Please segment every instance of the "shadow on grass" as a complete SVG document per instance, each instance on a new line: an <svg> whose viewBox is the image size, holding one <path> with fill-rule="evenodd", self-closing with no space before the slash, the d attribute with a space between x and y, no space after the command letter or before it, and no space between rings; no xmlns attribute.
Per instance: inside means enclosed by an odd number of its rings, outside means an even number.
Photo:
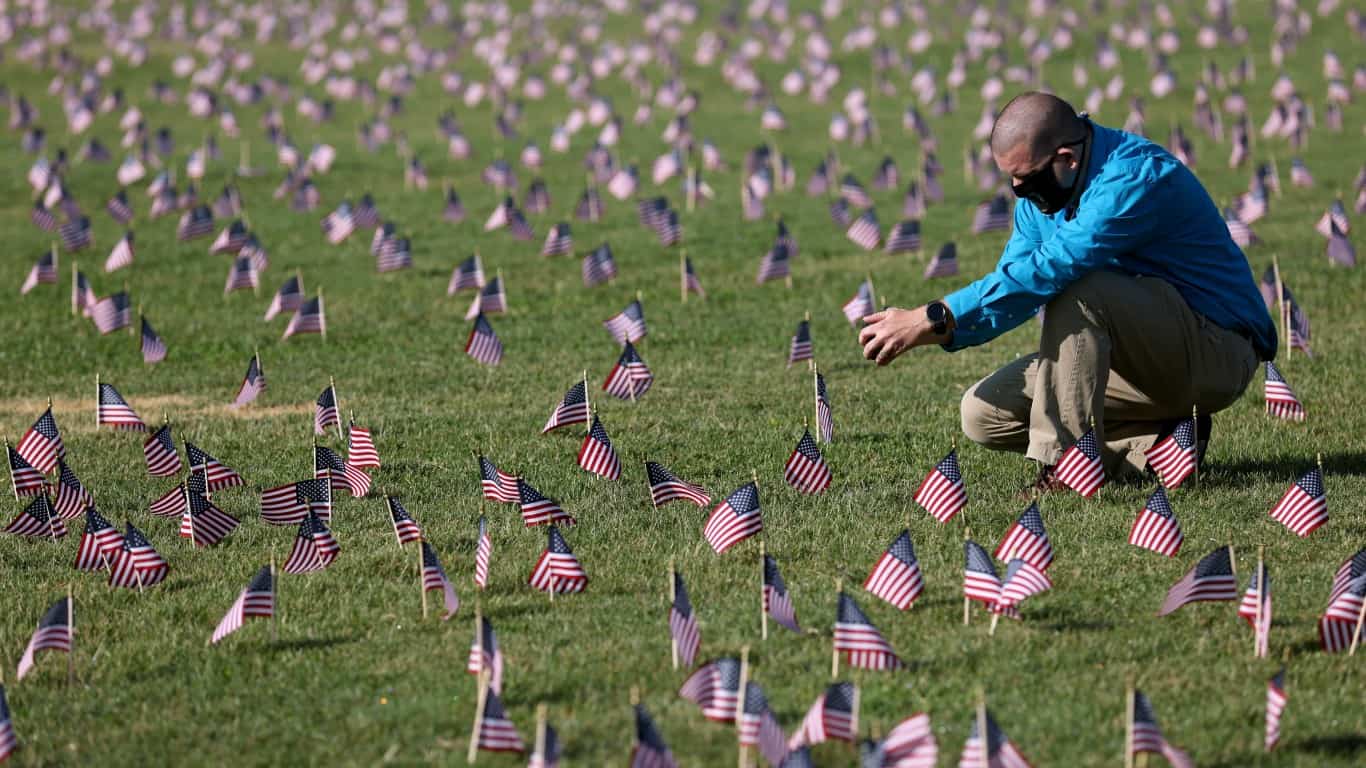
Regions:
<svg viewBox="0 0 1366 768"><path fill-rule="evenodd" d="M356 635L334 635L325 637L313 637L276 640L267 644L267 649L273 653L329 648L356 642Z"/></svg>
<svg viewBox="0 0 1366 768"><path fill-rule="evenodd" d="M1339 757L1349 757L1361 754L1366 754L1366 735L1360 734L1341 734L1329 736L1317 737L1295 741L1293 748L1297 751L1328 755Z"/></svg>
<svg viewBox="0 0 1366 768"><path fill-rule="evenodd" d="M1115 626L1112 622L1100 620L1076 614L1065 608L1051 607L1035 616L1027 616L1026 619L1032 627L1060 632L1094 632L1111 630Z"/></svg>
<svg viewBox="0 0 1366 768"><path fill-rule="evenodd" d="M1217 462L1212 465L1209 472L1201 477L1202 484L1208 482L1209 486L1241 485L1249 474L1288 478L1287 482L1299 476L1312 467L1314 456L1306 454L1302 456L1285 455L1263 458L1247 459L1231 462ZM1366 476L1366 451L1350 451L1334 453L1324 453L1323 458L1323 471L1329 477L1337 475Z"/></svg>

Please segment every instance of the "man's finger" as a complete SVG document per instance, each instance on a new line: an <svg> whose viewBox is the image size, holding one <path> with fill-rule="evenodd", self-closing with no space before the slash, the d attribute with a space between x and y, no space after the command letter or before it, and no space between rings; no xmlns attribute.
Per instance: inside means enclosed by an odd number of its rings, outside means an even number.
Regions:
<svg viewBox="0 0 1366 768"><path fill-rule="evenodd" d="M878 332L877 328L870 325L860 330L859 335L859 345L866 345L869 341L875 337Z"/></svg>
<svg viewBox="0 0 1366 768"><path fill-rule="evenodd" d="M884 366L890 363L899 355L900 351L899 346L894 342L885 344L877 357L876 364L880 366Z"/></svg>
<svg viewBox="0 0 1366 768"><path fill-rule="evenodd" d="M873 314L867 315L862 318L862 322L866 324L873 324L882 321L888 314L887 310L875 312Z"/></svg>
<svg viewBox="0 0 1366 768"><path fill-rule="evenodd" d="M874 360L886 341L876 334L866 342L863 350L865 359Z"/></svg>

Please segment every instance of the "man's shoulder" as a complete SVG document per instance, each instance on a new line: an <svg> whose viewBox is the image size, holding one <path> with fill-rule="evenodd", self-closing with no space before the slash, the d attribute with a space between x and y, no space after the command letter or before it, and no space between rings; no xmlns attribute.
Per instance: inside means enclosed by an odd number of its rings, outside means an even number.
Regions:
<svg viewBox="0 0 1366 768"><path fill-rule="evenodd" d="M1104 131L1110 148L1102 164L1099 175L1103 181L1119 183L1125 180L1150 183L1186 168L1173 155L1160 145L1144 137L1124 131L1097 126L1097 130Z"/></svg>

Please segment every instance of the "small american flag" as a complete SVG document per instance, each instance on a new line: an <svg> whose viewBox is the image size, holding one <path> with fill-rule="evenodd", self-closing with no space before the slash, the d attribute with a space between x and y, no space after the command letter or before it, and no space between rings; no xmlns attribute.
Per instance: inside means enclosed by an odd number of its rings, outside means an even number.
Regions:
<svg viewBox="0 0 1366 768"><path fill-rule="evenodd" d="M334 385L330 384L320 394L316 400L314 426L316 435L324 435L327 427L340 424L340 419L335 389Z"/></svg>
<svg viewBox="0 0 1366 768"><path fill-rule="evenodd" d="M845 653L848 664L854 668L880 670L901 669L904 665L880 632L862 611L851 597L841 591L838 601L837 616L834 631L834 647L836 651Z"/></svg>
<svg viewBox="0 0 1366 768"><path fill-rule="evenodd" d="M821 454L820 449L808 430L804 430L802 437L786 462L784 470L784 481L800 492L808 494L820 494L829 487L832 477L832 473Z"/></svg>
<svg viewBox="0 0 1366 768"><path fill-rule="evenodd" d="M482 311L475 319L465 346L465 353L479 363L492 366L498 365L501 361L503 354L503 346Z"/></svg>
<svg viewBox="0 0 1366 768"><path fill-rule="evenodd" d="M553 226L548 233L541 252L542 256L554 256L572 253L573 249L573 238L570 223L562 222Z"/></svg>
<svg viewBox="0 0 1366 768"><path fill-rule="evenodd" d="M654 378L652 373L631 343L627 341L619 358L603 384L603 390L611 395L624 400L633 400L643 395L651 388Z"/></svg>
<svg viewBox="0 0 1366 768"><path fill-rule="evenodd" d="M795 362L813 358L813 344L808 320L801 320L798 325L796 331L791 338L787 363L789 367Z"/></svg>
<svg viewBox="0 0 1366 768"><path fill-rule="evenodd" d="M303 305L304 293L301 278L297 275L285 281L277 291L263 319L269 321L282 312L295 312Z"/></svg>
<svg viewBox="0 0 1366 768"><path fill-rule="evenodd" d="M291 483L264 490L260 493L260 507L262 519L268 523L276 525L294 525L305 521L311 511L321 515L325 519L330 519L330 489L327 480L314 479Z"/></svg>
<svg viewBox="0 0 1366 768"><path fill-rule="evenodd" d="M1282 524L1298 536L1305 537L1328 521L1327 502L1322 470L1316 467L1305 474L1290 487L1270 512L1271 518Z"/></svg>
<svg viewBox="0 0 1366 768"><path fill-rule="evenodd" d="M99 301L88 280L81 271L77 270L73 281L71 300L73 314L80 311L81 316L90 317L94 307ZM53 279L55 283L55 270Z"/></svg>
<svg viewBox="0 0 1366 768"><path fill-rule="evenodd" d="M721 554L741 541L762 531L763 525L757 484L750 482L742 486L714 507L704 528L704 536L717 554Z"/></svg>
<svg viewBox="0 0 1366 768"><path fill-rule="evenodd" d="M1089 498L1105 483L1104 469L1100 459L1100 451L1094 427L1080 437L1060 458L1055 468L1055 477L1084 497Z"/></svg>
<svg viewBox="0 0 1366 768"><path fill-rule="evenodd" d="M756 189L752 177L750 181L742 183L741 188L742 218L747 221L756 221L762 218L764 214L764 207L763 198Z"/></svg>
<svg viewBox="0 0 1366 768"><path fill-rule="evenodd" d="M520 753L525 751L524 744L514 725L506 715L499 693L488 689L478 732L478 748L483 751Z"/></svg>
<svg viewBox="0 0 1366 768"><path fill-rule="evenodd" d="M1241 248L1246 248L1260 241L1251 228L1248 222L1243 219L1238 212L1231 208L1225 211L1224 215L1226 227L1233 242Z"/></svg>
<svg viewBox="0 0 1366 768"><path fill-rule="evenodd" d="M1010 561L1007 565L1005 577L1002 582L1000 597L990 609L995 613L1004 614L1013 618L1019 618L1018 607L1025 599L1051 589L1052 582L1043 570L1024 560L1016 558Z"/></svg>
<svg viewBox="0 0 1366 768"><path fill-rule="evenodd" d="M240 525L240 521L215 506L205 495L205 482L202 474L192 473L184 487L186 506L181 517L179 535L184 538L190 538L195 547L209 547L217 544Z"/></svg>
<svg viewBox="0 0 1366 768"><path fill-rule="evenodd" d="M918 251L921 247L921 228L919 220L904 220L895 225L889 233L885 247L885 252L889 254L897 254Z"/></svg>
<svg viewBox="0 0 1366 768"><path fill-rule="evenodd" d="M866 280L860 284L854 296L843 305L842 311L851 324L857 326L862 318L873 313L875 308L874 303L873 289L870 281Z"/></svg>
<svg viewBox="0 0 1366 768"><path fill-rule="evenodd" d="M595 222L600 221L604 213L604 207L601 196L595 186L589 186L582 193L576 205L575 212L575 217L580 220Z"/></svg>
<svg viewBox="0 0 1366 768"><path fill-rule="evenodd" d="M340 456L329 448L315 445L315 462L314 478L329 478L333 490L343 489L348 491L353 498L365 497L371 488L371 480L363 471L344 462Z"/></svg>
<svg viewBox="0 0 1366 768"><path fill-rule="evenodd" d="M314 333L325 334L326 328L325 310L323 297L319 295L302 303L290 320L281 338L287 339L296 334L310 334Z"/></svg>
<svg viewBox="0 0 1366 768"><path fill-rule="evenodd" d="M925 279L954 276L959 273L956 244L952 242L946 242L926 266L923 275Z"/></svg>
<svg viewBox="0 0 1366 768"><path fill-rule="evenodd" d="M668 616L668 620L671 637L676 646L679 660L685 668L691 668L700 644L700 629L682 575L677 572L673 572L673 597Z"/></svg>
<svg viewBox="0 0 1366 768"><path fill-rule="evenodd" d="M209 254L237 254L245 244L250 234L242 220L237 219L221 230L209 247Z"/></svg>
<svg viewBox="0 0 1366 768"><path fill-rule="evenodd" d="M908 530L903 530L884 553L863 584L865 590L902 610L908 609L921 594L924 587L920 568Z"/></svg>
<svg viewBox="0 0 1366 768"><path fill-rule="evenodd" d="M236 396L230 407L239 408L255 400L260 393L266 388L266 378L260 363L259 355L254 354L250 361L242 383Z"/></svg>
<svg viewBox="0 0 1366 768"><path fill-rule="evenodd" d="M143 533L128 522L122 546L110 569L109 585L113 587L130 588L142 588L155 585L164 580L169 571L169 565L164 559L152 546Z"/></svg>
<svg viewBox="0 0 1366 768"><path fill-rule="evenodd" d="M453 223L457 223L461 222L465 219L466 213L465 209L454 187L447 185L445 191L445 202L442 215L443 220Z"/></svg>
<svg viewBox="0 0 1366 768"><path fill-rule="evenodd" d="M501 275L497 275L480 290L473 300L465 315L465 320L473 319L481 313L486 314L501 314L507 311L507 300L504 282Z"/></svg>
<svg viewBox="0 0 1366 768"><path fill-rule="evenodd" d="M475 559L474 581L481 590L487 587L492 550L492 542L488 532L486 518L481 516L479 522Z"/></svg>
<svg viewBox="0 0 1366 768"><path fill-rule="evenodd" d="M1330 238L1326 248L1326 254L1331 263L1350 268L1356 266L1356 252L1353 244L1334 223L1330 229ZM1366 210L1366 186L1362 186L1357 211Z"/></svg>
<svg viewBox="0 0 1366 768"><path fill-rule="evenodd" d="M828 443L833 442L833 421L830 404L823 376L817 370L814 374L815 384L815 401L817 414L818 432L822 441Z"/></svg>
<svg viewBox="0 0 1366 768"><path fill-rule="evenodd" d="M642 226L652 230L658 230L667 218L670 209L668 201L664 196L639 200L636 207L638 221Z"/></svg>
<svg viewBox="0 0 1366 768"><path fill-rule="evenodd" d="M894 159L886 155L881 162L873 178L872 186L876 189L883 190L893 189L899 185L900 181L899 171Z"/></svg>
<svg viewBox="0 0 1366 768"><path fill-rule="evenodd" d="M91 310L91 317L98 331L104 335L126 328L131 325L132 317L132 309L131 300L127 293L122 291L96 302Z"/></svg>
<svg viewBox="0 0 1366 768"><path fill-rule="evenodd" d="M1265 730L1264 745L1265 751L1271 752L1279 743L1281 734L1281 721L1288 699L1285 683L1286 668L1283 666L1274 676L1268 680L1265 717Z"/></svg>
<svg viewBox="0 0 1366 768"><path fill-rule="evenodd" d="M881 241L881 235L880 226L874 209L869 208L848 226L846 234L849 240L868 251L875 250Z"/></svg>
<svg viewBox="0 0 1366 768"><path fill-rule="evenodd" d="M1273 361L1265 361L1265 384L1264 389L1265 409L1268 414L1284 419L1295 421L1303 421L1306 416L1306 411Z"/></svg>
<svg viewBox="0 0 1366 768"><path fill-rule="evenodd" d="M3 685L0 683L0 762L6 760L18 747L18 741L13 729L12 718L5 694Z"/></svg>
<svg viewBox="0 0 1366 768"><path fill-rule="evenodd" d="M521 516L526 527L531 527L545 523L552 523L563 520L566 524L573 525L575 522L574 518L564 511L556 500L545 496L523 479L517 477L514 481L517 489Z"/></svg>
<svg viewBox="0 0 1366 768"><path fill-rule="evenodd" d="M924 192L916 180L911 180L908 184L903 200L902 215L909 218L918 219L924 216L927 211L927 203Z"/></svg>
<svg viewBox="0 0 1366 768"><path fill-rule="evenodd" d="M21 294L26 294L39 284L56 284L58 279L57 268L57 257L54 251L46 251L37 261L31 269L25 281L21 287Z"/></svg>
<svg viewBox="0 0 1366 768"><path fill-rule="evenodd" d="M581 269L583 284L587 287L592 287L611 280L617 276L617 268L612 251L609 244L603 243L584 256Z"/></svg>
<svg viewBox="0 0 1366 768"><path fill-rule="evenodd" d="M1328 602L1332 603L1339 596L1359 577L1366 574L1366 548L1363 548L1347 559L1341 564L1335 573Z"/></svg>
<svg viewBox="0 0 1366 768"><path fill-rule="evenodd" d="M504 667L504 659L500 649L496 633L489 619L481 615L476 622L475 633L467 660L466 669L467 673L477 675L488 670L490 690L501 693Z"/></svg>
<svg viewBox="0 0 1366 768"><path fill-rule="evenodd" d="M92 506L85 509L85 527L78 547L78 551L74 567L82 571L98 571L110 566L121 550L123 543L123 535Z"/></svg>
<svg viewBox="0 0 1366 768"><path fill-rule="evenodd" d="M764 610L781 625L795 632L802 632L796 618L790 594L780 573L776 560L770 555L765 554L763 561L763 594Z"/></svg>
<svg viewBox="0 0 1366 768"><path fill-rule="evenodd" d="M762 284L771 280L790 277L790 250L784 245L780 243L775 245L762 257L755 279L756 284Z"/></svg>
<svg viewBox="0 0 1366 768"><path fill-rule="evenodd" d="M1350 232L1351 228L1343 202L1339 199L1334 201L1332 205L1328 208L1315 225L1316 230L1325 237L1330 237L1334 226L1341 233L1346 234Z"/></svg>
<svg viewBox="0 0 1366 768"><path fill-rule="evenodd" d="M959 768L979 768L984 765L993 768L1030 768L1030 764L1004 732L999 728L989 710L985 714L987 743L984 745L978 722L974 720L958 764Z"/></svg>
<svg viewBox="0 0 1366 768"><path fill-rule="evenodd" d="M422 530L420 526L411 516L397 497L386 496L386 502L391 516L391 520L397 540L400 545L422 539Z"/></svg>
<svg viewBox="0 0 1366 768"><path fill-rule="evenodd" d="M481 455L478 459L481 481L482 492L485 498L491 501L506 503L520 503L519 488L519 480L517 476L506 473L500 470L488 459Z"/></svg>
<svg viewBox="0 0 1366 768"><path fill-rule="evenodd" d="M35 497L15 519L0 532L7 533L28 538L49 538L56 540L67 536L67 529L62 519L53 507L46 494L44 493Z"/></svg>
<svg viewBox="0 0 1366 768"><path fill-rule="evenodd" d="M50 606L39 621L37 627L28 644L17 668L17 677L20 681L25 678L35 665L35 653L45 650L71 653L74 631L72 624L74 607L69 597L63 597Z"/></svg>
<svg viewBox="0 0 1366 768"><path fill-rule="evenodd" d="M690 257L684 257L683 262L683 285L685 290L699 296L705 297L705 292L694 270Z"/></svg>
<svg viewBox="0 0 1366 768"><path fill-rule="evenodd" d="M422 587L424 591L441 591L445 612L441 620L447 621L457 613L459 606L459 600L452 583L448 578L437 554L427 541L421 540L420 535L422 556Z"/></svg>
<svg viewBox="0 0 1366 768"><path fill-rule="evenodd" d="M183 482L174 486L160 497L150 503L148 510L150 514L156 517L171 518L180 518L186 509Z"/></svg>
<svg viewBox="0 0 1366 768"><path fill-rule="evenodd" d="M711 499L704 489L680 479L661 464L646 461L647 476L653 506L657 507L677 499L684 499L692 502L700 507L709 504Z"/></svg>
<svg viewBox="0 0 1366 768"><path fill-rule="evenodd" d="M1195 422L1188 418L1180 421L1171 434L1150 448L1145 455L1149 464L1166 488L1176 488L1190 475L1195 471L1197 464Z"/></svg>
<svg viewBox="0 0 1366 768"><path fill-rule="evenodd" d="M256 290L259 285L259 276L252 258L239 256L234 259L225 282L224 295L239 290Z"/></svg>
<svg viewBox="0 0 1366 768"><path fill-rule="evenodd" d="M981 234L988 232L1009 230L1011 223L1010 204L1006 197L998 194L989 200L979 204L975 210L972 225L972 233Z"/></svg>
<svg viewBox="0 0 1366 768"><path fill-rule="evenodd" d="M31 465L12 447L7 444L6 449L8 456L11 480L16 497L39 495L46 492L47 484L43 473Z"/></svg>
<svg viewBox="0 0 1366 768"><path fill-rule="evenodd" d="M635 714L635 743L633 747L629 768L677 768L677 764L671 751L659 733L648 712L643 705L638 704L634 706Z"/></svg>
<svg viewBox="0 0 1366 768"><path fill-rule="evenodd" d="M873 749L864 752L863 764L864 768L933 768L937 764L938 746L932 731L929 714L917 713L894 726L879 745L865 742L865 746Z"/></svg>
<svg viewBox="0 0 1366 768"><path fill-rule="evenodd" d="M97 405L97 425L112 425L115 429L130 431L146 431L147 427L112 385L102 382L99 386L99 395Z"/></svg>
<svg viewBox="0 0 1366 768"><path fill-rule="evenodd" d="M105 208L109 215L120 225L127 225L133 218L134 212L125 189L119 189L107 202Z"/></svg>
<svg viewBox="0 0 1366 768"><path fill-rule="evenodd" d="M447 295L453 295L464 290L482 288L486 282L480 257L477 253L462 261L453 271L447 289Z"/></svg>
<svg viewBox="0 0 1366 768"><path fill-rule="evenodd" d="M127 231L123 237L119 239L108 255L104 265L105 272L109 273L132 265L135 254L134 244L135 240L133 231Z"/></svg>
<svg viewBox="0 0 1366 768"><path fill-rule="evenodd" d="M1225 546L1214 550L1202 558L1195 567L1170 589L1157 615L1162 616L1170 614L1188 603L1202 601L1229 601L1238 599L1239 595L1233 569L1231 547Z"/></svg>
<svg viewBox="0 0 1366 768"><path fill-rule="evenodd" d="M358 426L352 421L349 425L347 432L347 449L346 466L357 469L372 468L381 468L381 463L370 429Z"/></svg>
<svg viewBox="0 0 1366 768"><path fill-rule="evenodd" d="M155 364L164 360L167 353L166 345L145 317L141 317L140 345L143 359L145 364Z"/></svg>
<svg viewBox="0 0 1366 768"><path fill-rule="evenodd" d="M1254 631L1255 638L1256 656L1265 658L1269 649L1269 632L1272 621L1272 590L1266 565L1262 563L1259 570L1254 570L1250 576L1247 588L1244 592L1238 611L1239 617L1244 619Z"/></svg>
<svg viewBox="0 0 1366 768"><path fill-rule="evenodd" d="M51 232L56 230L58 226L56 215L45 206L42 200L38 200L34 203L30 216L32 223L40 229L47 232Z"/></svg>
<svg viewBox="0 0 1366 768"><path fill-rule="evenodd" d="M679 691L680 697L698 705L707 719L717 722L734 722L739 701L741 668L740 660L732 657L722 657L703 664L685 682Z"/></svg>
<svg viewBox="0 0 1366 768"><path fill-rule="evenodd" d="M171 429L169 424L165 424L148 437L143 446L145 461L149 474L154 477L169 477L178 474L182 468L182 462L175 448L171 435Z"/></svg>
<svg viewBox="0 0 1366 768"><path fill-rule="evenodd" d="M1321 645L1325 652L1334 653L1349 650L1355 633L1356 624L1366 597L1366 574L1355 578L1340 589L1335 588L1324 614L1320 618L1318 627Z"/></svg>
<svg viewBox="0 0 1366 768"><path fill-rule="evenodd" d="M1148 752L1161 754L1173 768L1193 768L1194 763L1186 753L1170 744L1165 738L1153 712L1151 704L1142 691L1133 690L1133 707L1132 736L1130 747L1131 753L1135 755Z"/></svg>
<svg viewBox="0 0 1366 768"><path fill-rule="evenodd" d="M335 209L327 214L320 222L320 228L329 243L333 245L338 245L347 239L356 229L351 203L343 200Z"/></svg>
<svg viewBox="0 0 1366 768"><path fill-rule="evenodd" d="M207 491L216 491L231 487L244 485L245 481L235 470L223 464L215 458L186 440L185 447L191 472L201 473L207 478Z"/></svg>
<svg viewBox="0 0 1366 768"><path fill-rule="evenodd" d="M394 236L383 241L376 255L376 272L384 273L411 268L413 264L411 239L405 236Z"/></svg>
<svg viewBox="0 0 1366 768"><path fill-rule="evenodd" d="M747 681L745 688L743 705L737 729L739 746L757 746L759 751L770 764L777 765L787 753L786 736L771 709L761 686L753 681Z"/></svg>
<svg viewBox="0 0 1366 768"><path fill-rule="evenodd" d="M50 405L25 433L16 446L15 451L43 474L49 473L57 466L59 459L65 456L65 448Z"/></svg>
<svg viewBox="0 0 1366 768"><path fill-rule="evenodd" d="M971 540L965 540L965 560L963 592L965 598L983 603L989 606L994 605L999 600L1002 584L991 558L982 546Z"/></svg>
<svg viewBox="0 0 1366 768"><path fill-rule="evenodd" d="M1042 570L1047 570L1053 560L1053 549L1045 529L1041 514L1036 503L1031 503L1007 532L994 552L994 557L1004 562L1019 558Z"/></svg>
<svg viewBox="0 0 1366 768"><path fill-rule="evenodd" d="M830 216L833 222L839 227L844 228L849 226L853 218L849 203L845 198L837 198L829 203L828 210Z"/></svg>
<svg viewBox="0 0 1366 768"><path fill-rule="evenodd" d="M638 298L616 315L602 323L618 344L633 343L645 337L647 333L647 329L641 302Z"/></svg>
<svg viewBox="0 0 1366 768"><path fill-rule="evenodd" d="M211 644L216 644L242 627L247 618L270 618L274 616L275 604L274 577L271 566L263 566L239 595L215 629L210 640Z"/></svg>
<svg viewBox="0 0 1366 768"><path fill-rule="evenodd" d="M792 734L787 745L790 750L822 743L829 740L838 740L852 743L857 735L854 731L854 724L857 718L857 692L853 683L838 682L830 685L816 700L806 714L799 729Z"/></svg>
<svg viewBox="0 0 1366 768"><path fill-rule="evenodd" d="M310 510L299 526L292 550L283 567L284 572L293 575L302 574L327 569L339 554L339 546L332 534L315 513Z"/></svg>
<svg viewBox="0 0 1366 768"><path fill-rule="evenodd" d="M208 236L213 232L213 213L207 205L198 205L183 215L179 222L177 229L177 239L183 242Z"/></svg>
<svg viewBox="0 0 1366 768"><path fill-rule="evenodd" d="M581 592L586 588L588 579L581 565L565 541L558 528L553 523L548 526L548 544L535 565L529 579L529 585L538 590L560 593Z"/></svg>
<svg viewBox="0 0 1366 768"><path fill-rule="evenodd" d="M564 426L581 423L586 423L589 419L589 406L586 395L586 388L584 382L580 381L571 386L550 416L542 431L542 435Z"/></svg>
<svg viewBox="0 0 1366 768"><path fill-rule="evenodd" d="M93 242L91 224L89 217L82 217L63 223L59 229L59 235L63 249L68 252L76 252L91 246Z"/></svg>
<svg viewBox="0 0 1366 768"><path fill-rule="evenodd" d="M845 200L852 206L863 208L870 206L872 201L862 184L851 174L846 174L841 181L839 190L841 198Z"/></svg>
<svg viewBox="0 0 1366 768"><path fill-rule="evenodd" d="M929 472L914 494L915 501L940 523L944 523L951 519L966 506L967 496L955 448Z"/></svg>
<svg viewBox="0 0 1366 768"><path fill-rule="evenodd" d="M599 418L594 414L591 426L581 445L578 455L578 466L591 473L610 480L618 480L621 472L621 462Z"/></svg>
<svg viewBox="0 0 1366 768"><path fill-rule="evenodd" d="M1149 498L1133 524L1128 539L1130 544L1170 557L1177 555L1184 539L1179 523L1170 504L1164 487L1160 484Z"/></svg>
<svg viewBox="0 0 1366 768"><path fill-rule="evenodd" d="M1295 186L1307 188L1313 186L1314 181L1302 158L1292 158L1290 173L1291 184Z"/></svg>

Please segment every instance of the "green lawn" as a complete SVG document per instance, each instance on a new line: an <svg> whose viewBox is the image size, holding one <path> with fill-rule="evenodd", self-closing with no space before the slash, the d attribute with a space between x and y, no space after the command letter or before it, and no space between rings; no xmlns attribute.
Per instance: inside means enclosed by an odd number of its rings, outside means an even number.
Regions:
<svg viewBox="0 0 1366 768"><path fill-rule="evenodd" d="M1256 137L1253 161L1277 160L1284 184L1247 255L1258 275L1273 256L1314 322L1314 359L1297 353L1280 366L1310 412L1299 426L1263 416L1259 378L1235 406L1215 418L1214 443L1201 485L1172 493L1187 541L1174 560L1131 548L1124 539L1151 486L1108 485L1093 500L1050 495L1042 507L1057 554L1051 590L988 638L986 612L961 626L962 528L991 548L1023 507L1015 493L1033 477L1032 464L958 441L971 504L952 524L938 525L910 501L919 480L958 436L958 399L969 384L1037 343L1032 322L990 345L953 355L922 349L881 370L864 363L840 308L867 271L890 304L912 306L959 287L992 267L1006 236L967 234L978 192L958 170L981 109L982 64L971 65L954 114L933 120L948 197L923 219L926 250L957 240L963 276L924 282L924 258L858 252L800 187L829 146L825 126L849 87L868 84L868 53L836 54L846 76L825 106L778 95L791 127L775 138L797 167L799 187L768 201L801 243L792 287L752 284L775 224L740 220L736 167L766 136L717 68L692 63L692 40L720 16L711 2L679 46L685 82L703 95L694 135L716 141L732 171L708 175L718 199L683 218L685 245L709 297L679 302L676 254L637 224L633 205L609 199L603 223L573 223L577 254L610 241L621 271L614 285L584 289L578 260L537 255L548 227L571 216L593 130L578 133L567 156L549 152L550 129L570 108L561 89L527 105L520 140L499 140L487 104L470 110L423 75L393 121L428 167L433 190L405 191L393 144L369 155L356 146L355 128L374 108L339 102L333 123L316 126L282 103L290 134L304 152L315 138L339 148L317 212L299 215L270 196L280 177L259 126L263 108L233 106L263 177L238 180L252 226L271 254L260 295L220 295L229 260L174 240L175 216L149 222L142 184L135 188L137 255L133 268L106 276L99 265L121 232L103 212L116 165L74 164L68 185L95 221L96 248L76 255L100 296L127 286L171 349L166 363L145 369L133 335L103 337L69 313L70 256L63 253L59 284L17 296L0 319L0 430L16 441L52 397L71 461L107 518L140 526L172 564L168 581L139 595L70 569L81 523L59 544L0 536L0 655L21 750L15 765L463 763L476 695L464 668L476 599L497 628L506 659L507 712L530 743L536 704L547 703L570 765L627 765L632 740L628 690L636 685L683 766L714 766L734 760L734 734L674 695L687 673L669 668L666 565L675 557L702 621L702 659L750 648L754 674L789 732L828 682L836 580L841 578L910 667L898 673L857 672L865 734L923 709L931 712L944 766L954 764L970 726L975 688L985 687L996 719L1035 765L1116 765L1123 751L1125 678L1148 692L1168 737L1203 765L1358 765L1366 753L1362 660L1319 653L1314 626L1338 563L1366 543L1362 333L1362 272L1330 268L1312 224L1336 195L1351 203L1366 108L1348 104L1341 135L1322 128L1321 53L1335 48L1350 71L1362 49L1338 10L1302 39L1285 66L1321 118L1302 154L1318 185L1307 190L1289 186L1290 147ZM343 408L373 430L383 463L370 498L339 500L333 527L343 552L327 572L281 579L279 641L258 621L213 649L205 640L257 567L288 552L294 531L261 524L255 491L309 476L312 401L334 376ZM167 413L176 430L243 474L251 488L221 492L214 501L245 522L221 547L195 552L145 506L171 483L147 477L136 435L94 429L95 374L114 384L149 423ZM641 462L655 459L720 498L758 473L768 551L778 558L807 634L759 633L758 541L716 557L700 536L706 512L683 503L651 509ZM546 535L523 528L514 507L481 507L473 450L522 475L580 520L564 532L591 578L587 593L549 600L525 584ZM1271 661L1252 658L1252 636L1229 603L1192 605L1163 620L1153 616L1167 588L1212 547L1233 543L1241 587L1263 545L1276 591ZM1229 70L1244 50L1195 48L1191 10L1177 9L1184 47L1171 61L1181 80L1171 97L1147 101L1149 133L1163 142L1173 119L1194 135L1200 176L1221 206L1246 187L1249 169L1227 169L1228 148L1190 129L1192 93L1203 61ZM833 404L838 441L825 452L836 478L824 496L804 497L782 484L782 467L812 409L809 373L784 367L788 338L807 309ZM497 151L514 161L528 136L545 152L553 213L533 217L533 244L481 229L498 196L478 176ZM444 297L450 269L475 250L507 279L510 314L490 318L507 349L502 365L489 371L463 356L469 295ZM366 234L332 248L317 223L340 199L367 191L414 242L414 270L376 276ZM581 430L540 437L543 420L584 368L625 470L616 484L587 475L574 463ZM19 133L0 134L10 172L0 178L3 282L14 291L51 237L33 227ZM444 560L463 601L456 620L421 619L414 551L395 546L382 494L400 495ZM642 291L650 332L640 351L658 378L636 405L598 395L619 350L599 324ZM154 38L147 66L131 71L121 60L109 80L177 138L176 166L212 127L145 96L183 46ZM12 673L39 615L72 584L77 598L77 688L67 688L63 658L44 657L35 675L16 685ZM928 586L905 615L856 588L908 520ZM899 122L911 94L902 75L894 97L873 97L881 144L837 151L866 185L884 154L908 174L922 154ZM286 320L260 321L273 290L296 268L326 294L329 335L278 340ZM1333 521L1299 541L1265 512L1321 452ZM11 41L0 68L3 84L37 104L53 145L74 150L46 72L16 60ZM600 83L627 123L618 158L640 162L645 190L667 116L659 110L643 129L629 125L639 99L616 77ZM1258 78L1245 89L1258 129L1271 104L1270 17L1261 5L1241 5ZM1264 683L1290 654L1283 748L1262 754ZM936 45L912 60L945 76L967 19L935 3ZM251 25L237 42L256 53L257 70L291 79L294 94L321 92L301 82L298 49L253 45ZM480 596L471 582L476 520L487 512L495 547L489 589ZM226 409L258 344L270 388L240 413ZM1134 10L1084 16L1073 53L1089 62L1097 32L1138 19ZM448 159L435 119L453 108L476 151L469 161ZM231 177L239 146L219 136L224 151L201 186L209 198ZM1045 80L1080 107L1068 53L1046 63ZM441 180L453 182L470 214L460 225L441 221ZM1012 63L1024 60L1016 33L1026 22L1051 31L1057 14L1002 22ZM624 44L643 36L638 15L608 16L604 36ZM1147 57L1121 47L1129 93L1146 92ZM899 218L902 190L874 193L884 230ZM92 61L106 50L96 33L78 29L73 50ZM116 148L118 113L99 116L91 132ZM817 748L820 765L853 764L845 744ZM1108 101L1095 119L1119 126L1128 103ZM488 78L467 45L451 67ZM852 3L830 32L835 47L856 18ZM371 80L393 59L379 54L357 70ZM879 34L904 54L909 26ZM757 62L774 88L788 63ZM567 35L579 22L564 13L548 27ZM430 46L451 42L430 24L421 33ZM480 763L515 765L515 758L481 753ZM678 181L661 191L682 209ZM541 46L519 31L512 46ZM518 167L519 193L534 174Z"/></svg>

